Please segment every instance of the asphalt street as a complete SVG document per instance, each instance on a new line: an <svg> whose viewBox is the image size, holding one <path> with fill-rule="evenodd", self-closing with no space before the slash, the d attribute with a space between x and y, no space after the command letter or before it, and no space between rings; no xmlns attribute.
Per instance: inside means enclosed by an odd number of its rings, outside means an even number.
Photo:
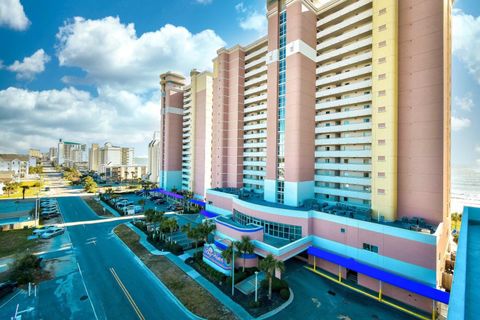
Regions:
<svg viewBox="0 0 480 320"><path fill-rule="evenodd" d="M67 227L67 231L72 243L72 247L78 263L78 267L94 311L94 317L98 319L187 319L188 315L165 293L163 289L147 270L139 263L139 259L130 253L112 232L113 227L122 222L107 222L109 223L85 224ZM100 219L79 197L57 198L65 222L71 222Z"/></svg>

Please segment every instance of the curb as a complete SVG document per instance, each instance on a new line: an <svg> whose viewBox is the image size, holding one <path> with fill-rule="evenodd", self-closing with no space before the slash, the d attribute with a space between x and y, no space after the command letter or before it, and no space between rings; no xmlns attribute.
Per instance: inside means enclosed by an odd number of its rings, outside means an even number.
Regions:
<svg viewBox="0 0 480 320"><path fill-rule="evenodd" d="M160 287L175 304L188 316L193 319L202 320L207 320L203 318L196 315L183 305L183 304L166 286L143 262L128 246L123 240L119 238L112 229L112 232L116 239L135 257L135 261L144 268L152 279L156 280ZM129 223L125 224L130 228Z"/></svg>
<svg viewBox="0 0 480 320"><path fill-rule="evenodd" d="M290 294L289 299L281 305L275 309L264 314L254 319L263 320L261 319L266 319L275 315L283 310L287 307L292 303L294 298L294 294L291 288L289 288Z"/></svg>

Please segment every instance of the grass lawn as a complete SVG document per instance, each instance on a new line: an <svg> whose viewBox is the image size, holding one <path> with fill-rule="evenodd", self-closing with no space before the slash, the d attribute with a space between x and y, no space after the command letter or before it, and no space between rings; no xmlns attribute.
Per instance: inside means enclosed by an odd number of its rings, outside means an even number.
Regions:
<svg viewBox="0 0 480 320"><path fill-rule="evenodd" d="M111 214L110 211L106 210L101 204L92 197L82 197L82 198L87 204L98 216L113 217L115 216Z"/></svg>
<svg viewBox="0 0 480 320"><path fill-rule="evenodd" d="M32 250L36 248L40 243L36 240L27 240L27 237L32 234L32 230L26 229L17 230L0 231L0 257L3 257L11 255L25 252L29 249Z"/></svg>
<svg viewBox="0 0 480 320"><path fill-rule="evenodd" d="M39 187L35 187L33 186L37 183L42 183L39 181L26 181L20 183L20 186L28 186L30 188L25 191L25 197L27 197L36 196L38 192L40 192L42 185ZM21 187L19 187L17 191L11 193L9 197L7 193L5 190L3 195L0 195L0 199L7 198L5 199L12 198L21 198L23 194L23 191Z"/></svg>
<svg viewBox="0 0 480 320"><path fill-rule="evenodd" d="M114 231L128 246L150 269L189 310L200 317L211 319L236 319L236 317L214 297L167 258L163 256L156 256L149 253L139 242L139 236L129 228L124 225L119 225Z"/></svg>

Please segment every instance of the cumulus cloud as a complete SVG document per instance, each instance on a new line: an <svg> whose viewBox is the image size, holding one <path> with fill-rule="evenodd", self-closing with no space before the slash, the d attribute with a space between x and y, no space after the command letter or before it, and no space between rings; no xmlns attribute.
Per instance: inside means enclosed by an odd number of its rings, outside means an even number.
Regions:
<svg viewBox="0 0 480 320"><path fill-rule="evenodd" d="M8 70L15 73L18 80L32 80L38 74L45 70L45 64L50 61L50 57L45 53L43 49L38 49L33 55L29 57L25 57L22 62L17 60L11 65L5 68Z"/></svg>
<svg viewBox="0 0 480 320"><path fill-rule="evenodd" d="M147 96L140 96L124 90L116 90L106 87L99 91L97 96L93 96L88 92L71 87L58 90L33 91L11 87L0 91L0 141L2 141L0 152L16 152L33 147L45 150L55 145L59 138L69 139L85 143L111 141L118 144L136 147L137 151L144 149L151 134L159 125L159 96L156 91Z"/></svg>
<svg viewBox="0 0 480 320"><path fill-rule="evenodd" d="M471 111L474 106L474 103L471 92L461 98L456 96L454 98L454 105L464 111Z"/></svg>
<svg viewBox="0 0 480 320"><path fill-rule="evenodd" d="M5 27L20 31L26 30L29 26L30 22L25 13L22 5L19 0L2 0L0 3L0 26L5 26Z"/></svg>
<svg viewBox="0 0 480 320"><path fill-rule="evenodd" d="M474 77L480 85L480 55L478 54L480 51L480 16L475 17L464 12L461 10L457 9L453 11L452 22L452 34L454 35L452 49L454 55L460 59L464 63L468 70Z"/></svg>
<svg viewBox="0 0 480 320"><path fill-rule="evenodd" d="M86 72L85 81L102 86L107 85L113 88L141 91L150 89L158 88L158 78L160 73L170 70L188 74L191 69L209 70L217 50L226 44L213 30L205 30L195 34L183 27L168 24L158 30L137 36L134 24L123 24L118 17L108 17L97 20L93 20L77 17L63 25L57 34L57 55L61 66L79 67ZM66 81L75 82L73 78L65 78Z"/></svg>
<svg viewBox="0 0 480 320"><path fill-rule="evenodd" d="M251 7L247 6L242 2L241 2L234 6L236 10L240 15L239 22L239 26L244 30L250 30L258 32L260 34L265 34L267 31L267 21L266 14L265 10L261 12Z"/></svg>
<svg viewBox="0 0 480 320"><path fill-rule="evenodd" d="M452 116L451 123L452 132L453 131L459 131L468 127L471 125L471 120L469 119L464 117L460 117Z"/></svg>
<svg viewBox="0 0 480 320"><path fill-rule="evenodd" d="M213 2L213 0L194 0L198 3L203 4L209 4Z"/></svg>

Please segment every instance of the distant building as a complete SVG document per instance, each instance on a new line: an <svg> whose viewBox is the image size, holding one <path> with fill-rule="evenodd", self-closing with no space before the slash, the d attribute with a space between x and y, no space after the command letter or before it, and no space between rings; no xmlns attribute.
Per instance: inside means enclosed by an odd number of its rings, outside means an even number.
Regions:
<svg viewBox="0 0 480 320"><path fill-rule="evenodd" d="M13 172L13 176L19 178L24 178L28 173L30 165L30 159L28 155L12 154L0 154L0 172Z"/></svg>
<svg viewBox="0 0 480 320"><path fill-rule="evenodd" d="M93 144L89 150L88 160L89 162L88 166L90 170L96 171L100 173L105 173L107 167L124 165L127 166L132 166L134 163L134 148L130 147L125 147L115 146L111 143L107 141L102 148L97 144Z"/></svg>
<svg viewBox="0 0 480 320"><path fill-rule="evenodd" d="M50 149L49 147L48 157L47 157L49 161L56 161L57 157L57 148L53 147L51 147Z"/></svg>
<svg viewBox="0 0 480 320"><path fill-rule="evenodd" d="M155 131L152 139L149 144L148 149L147 173L149 181L154 183L158 183L159 175L159 163L160 141L160 131Z"/></svg>
<svg viewBox="0 0 480 320"><path fill-rule="evenodd" d="M33 157L39 159L43 158L42 157L42 154L39 149L29 149L29 154L28 152L29 157Z"/></svg>
<svg viewBox="0 0 480 320"><path fill-rule="evenodd" d="M146 165L111 165L105 167L105 178L111 180L121 181L142 179L146 174Z"/></svg>
<svg viewBox="0 0 480 320"><path fill-rule="evenodd" d="M79 166L79 165L83 166L88 160L86 148L86 144L83 144L75 142L70 142L64 141L60 139L58 144L57 151L57 165L63 165L69 167Z"/></svg>

